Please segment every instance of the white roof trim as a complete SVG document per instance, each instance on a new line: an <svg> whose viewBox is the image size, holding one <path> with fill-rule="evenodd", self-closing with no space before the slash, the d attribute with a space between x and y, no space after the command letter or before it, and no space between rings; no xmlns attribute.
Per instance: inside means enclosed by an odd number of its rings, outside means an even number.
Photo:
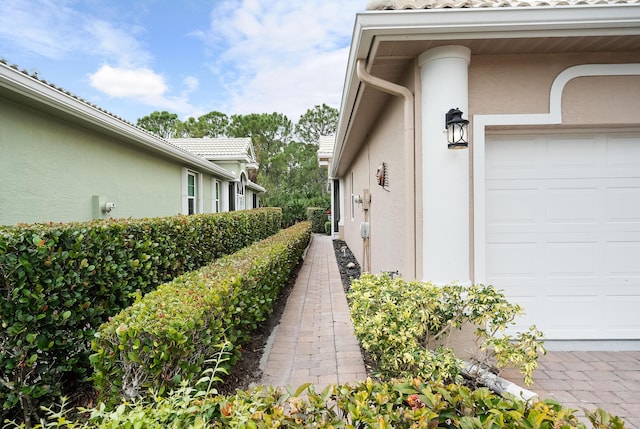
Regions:
<svg viewBox="0 0 640 429"><path fill-rule="evenodd" d="M356 62L360 59L368 59L375 41L431 40L492 39L519 37L552 37L614 35L640 35L640 7L636 4L599 4L591 5L552 7L525 7L389 10L364 12L356 15L340 110L341 114L337 129L333 160L329 176L337 177L338 165L343 153L345 140L351 125L352 115L357 108L356 103L362 85L356 74Z"/></svg>
<svg viewBox="0 0 640 429"><path fill-rule="evenodd" d="M148 132L83 101L39 80L0 61L0 86L27 99L33 100L58 112L75 117L81 122L92 124L104 131L121 137L128 141L162 155L169 157L201 172L206 172L220 178L229 179L235 178L228 171L200 157L191 154Z"/></svg>

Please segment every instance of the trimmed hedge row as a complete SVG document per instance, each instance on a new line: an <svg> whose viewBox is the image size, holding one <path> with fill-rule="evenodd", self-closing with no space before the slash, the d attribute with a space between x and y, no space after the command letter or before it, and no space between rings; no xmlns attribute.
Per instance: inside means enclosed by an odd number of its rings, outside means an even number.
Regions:
<svg viewBox="0 0 640 429"><path fill-rule="evenodd" d="M214 259L237 250L277 232L280 227L282 215L280 209L261 209L252 211L149 219L96 221L84 223L23 225L0 228L0 325L0 406L3 418L22 408L26 419L41 403L45 404L65 393L63 386L70 380L84 380L90 373L90 345L95 329L109 317L131 304L137 296L148 292L178 275L198 268Z"/></svg>
<svg viewBox="0 0 640 429"><path fill-rule="evenodd" d="M307 216L307 220L311 222L312 233L325 233L325 224L328 219L327 210L319 207L309 207L306 211Z"/></svg>
<svg viewBox="0 0 640 429"><path fill-rule="evenodd" d="M90 357L95 369L94 382L104 401L118 404L122 397L129 398L140 396L151 391L160 392L176 387L182 382L191 383L213 363L207 359L212 359L224 344L231 344L232 353L237 357L239 345L246 341L251 333L272 311L273 303L296 267L310 239L310 223L302 222L236 253L217 260L210 265L179 277L150 293L100 327L93 344L95 354ZM223 363L227 367L235 363L232 359Z"/></svg>

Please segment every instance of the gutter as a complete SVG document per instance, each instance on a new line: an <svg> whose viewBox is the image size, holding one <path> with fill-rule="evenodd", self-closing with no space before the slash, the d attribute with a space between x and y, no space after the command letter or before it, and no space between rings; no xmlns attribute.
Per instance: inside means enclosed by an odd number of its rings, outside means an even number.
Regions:
<svg viewBox="0 0 640 429"><path fill-rule="evenodd" d="M73 96L28 74L0 61L0 87L5 89L20 97L37 103L36 110L52 113L57 116L70 117L87 127L108 135L116 136L138 146L186 164L189 167L212 174L227 180L231 180L235 177L221 167L176 146L165 140L160 138L81 99Z"/></svg>
<svg viewBox="0 0 640 429"><path fill-rule="evenodd" d="M363 83L381 91L404 99L404 125L403 140L405 152L404 161L404 166L410 185L407 195L407 208L405 218L406 223L409 227L409 231L414 231L414 233L409 235L405 250L409 256L409 271L406 277L417 279L416 270L417 247L415 230L417 226L416 217L416 206L415 197L416 189L415 166L415 128L414 97L412 92L407 88L372 75L366 71L365 59L357 59L356 70L358 78Z"/></svg>

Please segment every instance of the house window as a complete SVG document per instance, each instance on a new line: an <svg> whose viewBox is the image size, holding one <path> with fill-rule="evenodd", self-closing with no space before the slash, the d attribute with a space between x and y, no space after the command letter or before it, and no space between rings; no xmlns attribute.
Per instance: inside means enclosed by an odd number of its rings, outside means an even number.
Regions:
<svg viewBox="0 0 640 429"><path fill-rule="evenodd" d="M354 193L354 174L352 170L350 178L351 184L351 220L353 221L355 218L355 197L356 197Z"/></svg>
<svg viewBox="0 0 640 429"><path fill-rule="evenodd" d="M192 172L188 172L187 175L187 214L191 215L196 213L197 192L196 181L196 174Z"/></svg>
<svg viewBox="0 0 640 429"><path fill-rule="evenodd" d="M236 186L236 182L230 182L229 185L228 189L228 193L229 211L235 211L236 209L236 191L235 193Z"/></svg>
<svg viewBox="0 0 640 429"><path fill-rule="evenodd" d="M240 178L240 181L236 182L236 209L241 210L245 210L245 190L246 178L243 173Z"/></svg>
<svg viewBox="0 0 640 429"><path fill-rule="evenodd" d="M212 192L213 190L212 201L212 211L218 214L221 210L221 185L219 180L215 179L213 179Z"/></svg>
<svg viewBox="0 0 640 429"><path fill-rule="evenodd" d="M182 203L182 213L190 215L203 212L203 205L201 192L202 186L202 175L186 168L183 168Z"/></svg>

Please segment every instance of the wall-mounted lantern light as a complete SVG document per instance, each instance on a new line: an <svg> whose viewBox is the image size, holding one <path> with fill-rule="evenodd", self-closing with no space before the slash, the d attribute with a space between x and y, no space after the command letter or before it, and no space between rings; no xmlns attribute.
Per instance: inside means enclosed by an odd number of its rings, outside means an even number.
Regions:
<svg viewBox="0 0 640 429"><path fill-rule="evenodd" d="M462 118L463 112L456 108L455 109L451 109L446 113L445 122L447 132L448 148L451 149L463 149L468 147L468 127L469 121Z"/></svg>

